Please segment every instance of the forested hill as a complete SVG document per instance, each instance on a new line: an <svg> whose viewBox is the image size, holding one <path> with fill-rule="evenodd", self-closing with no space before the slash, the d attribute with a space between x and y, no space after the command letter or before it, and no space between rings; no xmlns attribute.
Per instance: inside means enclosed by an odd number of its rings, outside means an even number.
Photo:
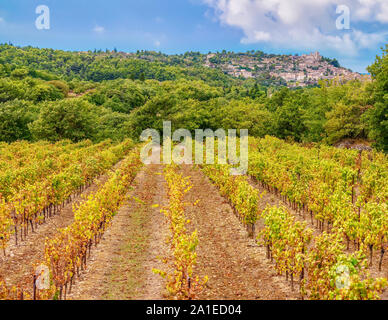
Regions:
<svg viewBox="0 0 388 320"><path fill-rule="evenodd" d="M0 46L0 61L2 74L6 74L16 69L23 68L33 77L39 77L51 81L53 77L68 80L76 79L97 82L122 78L135 80L154 79L160 81L183 79L182 78L193 80L199 79L209 82L214 82L220 85L230 85L236 81L232 77L224 74L222 71L208 68L197 63L192 63L184 64L182 59L175 60L171 57L172 60L165 60L167 56L155 53L147 53L147 59L144 58L144 54L140 52L137 54L126 54L115 50L79 52L73 52L49 49L41 49L30 47L25 47L21 48L5 44Z"/></svg>
<svg viewBox="0 0 388 320"><path fill-rule="evenodd" d="M52 141L67 139L75 141L86 139L100 141L108 138L119 140L129 136L136 139L145 128L161 129L164 120L172 121L173 129L184 128L191 130L201 128L248 129L251 135L259 137L266 135L307 143L314 142L334 144L345 139L367 139L379 149L388 151L388 69L387 48L368 69L373 79L355 77L348 81L330 79L299 89L285 87L285 80L265 72L263 77L237 77L224 71L222 66L231 58L236 59L250 58L258 53L240 54L222 53L211 57L197 53L188 53L184 55L168 55L141 51L131 54L114 51L70 52L29 47L21 48L6 44L0 46L0 140L8 142L19 140L37 140L44 139ZM315 55L302 58L315 59L339 69L337 62ZM266 55L261 55L261 59L279 59ZM299 87L296 81L293 86Z"/></svg>
<svg viewBox="0 0 388 320"><path fill-rule="evenodd" d="M341 78L346 80L357 79L361 79L362 75L341 66L337 60L324 57L317 52L306 55L285 55L267 54L261 51L248 51L245 53L239 53L229 52L225 51L214 53L202 54L198 52L190 52L180 55L165 55L160 53L143 51L139 51L135 54L123 53L119 53L124 57L130 57L152 61L161 61L170 65L178 65L186 67L193 66L204 66L218 70L235 78L246 79L252 78L258 81L262 85L286 85L290 87L301 87L317 85L320 79L328 79Z"/></svg>
<svg viewBox="0 0 388 320"><path fill-rule="evenodd" d="M75 78L85 80L96 81L111 80L119 78L142 79L140 78L155 79L160 81L175 80L180 78L199 79L206 81L215 81L228 85L234 83L236 79L255 79L261 86L278 86L301 87L317 85L320 79L327 79L342 78L347 80L361 78L361 75L340 66L337 60L323 57L317 52L309 55L283 55L267 54L261 51L249 51L245 53L223 52L204 54L197 52L189 52L179 55L168 55L151 51L139 51L132 53L118 52L117 49L104 51L98 50L83 52L68 52L50 49L38 49L30 47L20 48L8 45L0 45L1 63L28 67L33 72L39 70L63 76L67 80Z"/></svg>

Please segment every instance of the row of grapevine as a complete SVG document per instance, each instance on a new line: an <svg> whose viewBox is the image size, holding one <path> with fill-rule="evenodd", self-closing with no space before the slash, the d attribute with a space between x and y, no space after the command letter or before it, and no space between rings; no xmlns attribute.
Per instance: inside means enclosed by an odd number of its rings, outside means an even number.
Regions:
<svg viewBox="0 0 388 320"><path fill-rule="evenodd" d="M29 292L28 292L20 286L7 286L6 282L0 277L0 300L26 300L31 299L31 296Z"/></svg>
<svg viewBox="0 0 388 320"><path fill-rule="evenodd" d="M299 275L300 291L302 297L319 300L372 300L377 299L387 285L387 280L383 278L372 279L369 274L367 261L362 250L349 254L344 253L345 247L340 236L336 233L330 233L324 232L312 241L312 230L306 227L306 223L297 221L285 208L267 207L262 214L265 226L258 235L257 239L259 244L267 246L267 257L274 260L276 269L280 275L286 273L286 279L290 278L292 289L294 289L294 277Z"/></svg>
<svg viewBox="0 0 388 320"><path fill-rule="evenodd" d="M46 141L41 141L33 143L25 141L20 141L9 144L4 142L0 142L0 169L3 175L6 170L10 169L17 170L37 162L43 162L48 159L54 159L59 156L70 152L74 150L85 148L91 146L92 142L89 140L85 140L78 143L73 143L69 140L64 140L55 143L51 143Z"/></svg>
<svg viewBox="0 0 388 320"><path fill-rule="evenodd" d="M52 239L46 239L44 256L45 260L40 264L47 267L50 275L49 288L39 290L35 285L36 278L34 278L34 285L32 290L25 290L20 286L9 288L0 278L0 299L61 299L66 298L76 277L86 266L87 258L90 253L92 246L98 244L103 234L109 226L114 216L119 208L122 204L128 191L129 187L142 165L139 156L139 150L133 149L125 159L118 170L111 174L110 178L96 193L91 195L81 203L78 207L74 208L74 222L66 228L58 230L58 233Z"/></svg>
<svg viewBox="0 0 388 320"><path fill-rule="evenodd" d="M362 183L360 183L360 188L359 193L360 203L372 202L381 203L388 201L388 160L387 155L375 151L368 153L363 153L361 159L360 170L362 178Z"/></svg>
<svg viewBox="0 0 388 320"><path fill-rule="evenodd" d="M370 263L372 264L374 250L381 250L379 266L381 271L382 260L388 243L388 208L387 203L388 191L386 181L388 177L388 162L385 155L377 153L362 156L348 150L334 151L329 147L312 148L308 149L295 144L290 144L272 137L267 137L263 139L251 139L251 150L249 156L249 169L248 173L269 190L281 196L303 215L309 214L313 224L313 216L317 221L318 227L323 231L326 223L327 231L340 233L344 238L349 249L349 243L353 243L356 251L362 246L370 251ZM342 155L338 160L337 154ZM345 157L348 151L349 157ZM350 161L354 156L354 162Z"/></svg>
<svg viewBox="0 0 388 320"><path fill-rule="evenodd" d="M252 187L244 176L234 176L230 175L230 166L226 165L204 165L202 170L219 189L222 196L226 197L228 200L235 213L247 228L250 236L253 236L255 232L255 224L258 218L259 212L259 203L262 195L259 195L258 191Z"/></svg>
<svg viewBox="0 0 388 320"><path fill-rule="evenodd" d="M79 159L81 159L88 155L97 153L98 151L102 151L111 146L111 141L105 141L95 145L86 145L85 147L77 148L68 148L65 146L61 148L49 147L42 145L40 149L35 146L34 148L36 153L45 152L46 149L56 149L47 154L47 157L36 157L32 156L28 163L19 166L12 164L12 160L10 161L7 169L0 172L0 193L1 197L7 200L15 193L23 188L25 184L30 184L43 179L48 175L55 173L69 166Z"/></svg>
<svg viewBox="0 0 388 320"><path fill-rule="evenodd" d="M289 277L291 281L292 290L294 290L294 277L299 275L301 280L304 280L305 270L305 256L308 246L312 239L312 230L306 228L306 224L295 220L295 217L282 208L274 207L267 207L261 214L265 227L259 233L257 237L258 243L264 245L267 251L267 258L276 261L276 269L280 275L285 273L288 281Z"/></svg>
<svg viewBox="0 0 388 320"><path fill-rule="evenodd" d="M258 232L257 243L266 247L268 258L275 262L275 268L280 275L285 274L286 279L290 280L293 291L295 280L299 283L301 297L312 299L378 299L380 294L387 285L386 279L379 278L375 280L368 275L368 266L363 247L352 254L345 254L345 246L340 232L323 233L319 236L313 239L313 231L307 227L307 223L299 221L284 208L273 207L269 206L260 213L257 206L254 206L255 217L263 220L264 228ZM260 197L257 191L251 187L245 177L235 177L229 175L230 165L208 165L203 167L203 171L219 188L222 195L228 199L239 215L243 217L244 207L240 207L236 210L235 204L246 202L260 204ZM245 184L245 190L254 190L249 193L241 192L239 186L241 182ZM340 230L336 224L331 231Z"/></svg>
<svg viewBox="0 0 388 320"><path fill-rule="evenodd" d="M0 199L0 243L4 252L12 234L14 234L17 245L19 236L23 240L28 233L30 227L33 231L39 224L44 223L47 218L57 214L66 201L71 200L71 194L82 192L84 187L88 186L92 182L94 178L103 173L119 160L123 158L133 146L132 142L129 140L118 145L107 148L110 144L105 143L83 149L70 153L66 156L66 160L62 164L57 166L57 170L50 170L43 179L24 184L22 188L14 192L7 202L5 199Z"/></svg>
<svg viewBox="0 0 388 320"><path fill-rule="evenodd" d="M166 260L169 265L168 272L156 269L152 270L166 279L166 288L171 298L181 300L190 300L195 298L203 289L207 281L207 277L201 280L198 276L195 276L193 268L196 264L196 248L198 244L198 240L197 231L189 233L186 226L189 222L185 216L184 207L184 196L190 190L192 186L189 180L177 172L177 168L173 165L169 165L164 169L165 178L168 188L169 205L161 210L165 215L169 223L170 231L170 235L168 241L173 256L167 258Z"/></svg>

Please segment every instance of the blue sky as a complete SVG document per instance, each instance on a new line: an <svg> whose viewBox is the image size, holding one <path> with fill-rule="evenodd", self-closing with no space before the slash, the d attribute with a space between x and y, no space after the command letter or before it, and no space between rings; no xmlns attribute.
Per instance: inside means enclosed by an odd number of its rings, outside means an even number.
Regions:
<svg viewBox="0 0 388 320"><path fill-rule="evenodd" d="M227 50L239 51L260 50L270 53L307 53L319 50L324 56L337 58L343 66L363 73L376 55L381 53L380 47L385 46L388 39L388 0L209 0L92 0L0 0L0 42L11 42L16 45L28 45L68 50L113 49L130 52L143 49L161 51L165 53L182 53L186 51L199 51L203 52ZM38 16L35 12L37 5L47 5L50 10L50 30L38 30L35 26L35 21ZM346 5L350 14L350 30L340 30L336 29L336 21L342 12L337 15L336 10L338 5Z"/></svg>

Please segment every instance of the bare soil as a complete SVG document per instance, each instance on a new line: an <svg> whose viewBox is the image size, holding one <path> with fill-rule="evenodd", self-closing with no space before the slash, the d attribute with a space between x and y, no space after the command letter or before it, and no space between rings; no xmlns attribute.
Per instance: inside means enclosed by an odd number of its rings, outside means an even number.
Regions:
<svg viewBox="0 0 388 320"><path fill-rule="evenodd" d="M209 276L208 288L201 294L200 299L246 300L269 299L277 300L298 299L298 294L291 291L290 287L283 278L278 276L273 266L266 258L265 250L257 245L253 239L248 238L248 233L234 214L232 209L225 199L220 195L218 190L199 169L192 166L182 166L182 172L187 176L191 177L193 187L187 195L187 201L193 203L199 199L198 205L187 207L186 214L192 222L192 229L197 229L199 240L199 244L197 248L197 265L196 270L201 277Z"/></svg>
<svg viewBox="0 0 388 320"><path fill-rule="evenodd" d="M162 165L152 165L144 167L135 179L133 190L128 193L128 200L113 219L111 227L106 231L101 242L96 249L92 251L91 259L88 263L88 268L77 281L73 290L67 299L86 300L133 300L140 299L144 300L163 299L164 289L164 279L152 272L152 268L165 269L160 256L169 251L165 242L168 232L168 227L164 215L160 211L160 206L167 204L164 179L162 173ZM156 208L156 204L161 205Z"/></svg>

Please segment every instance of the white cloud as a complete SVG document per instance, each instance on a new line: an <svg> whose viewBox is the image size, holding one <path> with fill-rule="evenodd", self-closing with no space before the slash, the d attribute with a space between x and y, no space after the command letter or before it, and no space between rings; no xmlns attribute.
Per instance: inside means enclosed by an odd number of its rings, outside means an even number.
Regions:
<svg viewBox="0 0 388 320"><path fill-rule="evenodd" d="M105 28L101 26L95 26L93 30L94 32L99 33L103 33L105 30Z"/></svg>
<svg viewBox="0 0 388 320"><path fill-rule="evenodd" d="M388 34L388 30L387 32L375 33L371 34L362 32L358 30L354 30L354 39L355 43L357 43L359 47L364 48L373 48L386 41L386 38Z"/></svg>
<svg viewBox="0 0 388 320"><path fill-rule="evenodd" d="M355 9L355 13L354 15L355 19L362 21L366 21L371 22L376 21L382 23L388 23L388 0L358 0L358 4Z"/></svg>
<svg viewBox="0 0 388 320"><path fill-rule="evenodd" d="M5 22L4 18L0 17L0 23L5 23Z"/></svg>
<svg viewBox="0 0 388 320"><path fill-rule="evenodd" d="M154 43L154 44L156 47L160 47L161 43L159 40L156 40Z"/></svg>
<svg viewBox="0 0 388 320"><path fill-rule="evenodd" d="M351 56L356 55L359 50L384 43L388 35L388 13L388 0L264 0L203 0L209 7L213 8L215 15L222 24L239 28L244 32L242 43L259 43L271 41L272 45L280 47L295 48L310 50L329 50L343 53L343 55ZM337 30L336 21L339 16L336 12L337 5L345 5L350 8L351 30ZM383 24L381 29L386 31L372 32L368 33L360 31L358 27L360 22Z"/></svg>
<svg viewBox="0 0 388 320"><path fill-rule="evenodd" d="M271 37L270 33L261 31L254 31L253 39L251 39L255 42L264 41L268 41L272 38ZM248 38L243 38L241 41L244 43L248 43L253 42Z"/></svg>

